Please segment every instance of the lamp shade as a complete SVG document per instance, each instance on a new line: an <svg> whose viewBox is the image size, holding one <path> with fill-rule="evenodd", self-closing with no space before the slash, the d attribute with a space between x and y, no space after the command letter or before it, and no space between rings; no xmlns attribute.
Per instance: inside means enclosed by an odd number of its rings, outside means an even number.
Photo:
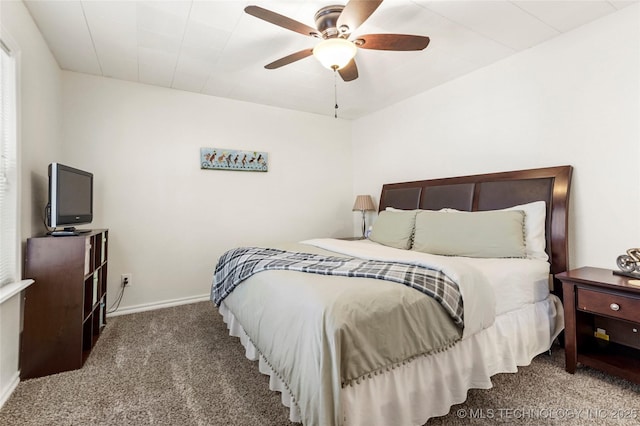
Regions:
<svg viewBox="0 0 640 426"><path fill-rule="evenodd" d="M357 47L351 42L345 39L339 38L332 38L324 40L316 45L313 50L313 54L320 62L324 67L331 69L340 69L346 66L354 57L357 51Z"/></svg>
<svg viewBox="0 0 640 426"><path fill-rule="evenodd" d="M374 204L370 195L357 195L352 211L372 211L376 209Z"/></svg>

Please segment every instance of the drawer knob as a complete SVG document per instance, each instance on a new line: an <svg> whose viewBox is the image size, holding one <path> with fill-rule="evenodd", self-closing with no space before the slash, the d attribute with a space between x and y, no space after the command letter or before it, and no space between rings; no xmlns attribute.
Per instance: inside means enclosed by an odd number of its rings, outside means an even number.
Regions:
<svg viewBox="0 0 640 426"><path fill-rule="evenodd" d="M610 306L611 310L615 311L619 311L620 307L618 304L614 303L610 304Z"/></svg>

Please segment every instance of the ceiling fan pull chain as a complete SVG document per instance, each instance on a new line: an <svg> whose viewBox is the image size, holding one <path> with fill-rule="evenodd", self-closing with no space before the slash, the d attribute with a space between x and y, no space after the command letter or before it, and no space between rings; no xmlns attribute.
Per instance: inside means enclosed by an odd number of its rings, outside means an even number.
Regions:
<svg viewBox="0 0 640 426"><path fill-rule="evenodd" d="M335 102L334 113L334 118L338 119L337 118L337 111L339 107L338 108L337 93L337 68L334 68L334 98Z"/></svg>

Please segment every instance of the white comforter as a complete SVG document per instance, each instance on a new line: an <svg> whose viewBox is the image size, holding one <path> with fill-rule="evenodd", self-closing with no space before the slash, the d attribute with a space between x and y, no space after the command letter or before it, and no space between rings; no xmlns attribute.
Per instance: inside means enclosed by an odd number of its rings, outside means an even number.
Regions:
<svg viewBox="0 0 640 426"><path fill-rule="evenodd" d="M394 321L406 321L412 325L412 333L400 332L405 327L400 324L396 330L380 319L398 303L405 303L410 307L421 306L427 296L403 285L374 279L331 277L287 271L266 271L257 274L243 282L225 299L224 304L241 324L248 337L290 393L305 425L341 425L341 389L344 384L340 366L349 355L344 353L344 329L341 321L355 319L363 325L370 316L372 324L380 324L381 333L388 333L385 327L398 335L405 335L407 339L417 338L420 327L415 327L416 319L405 317L414 313L395 313ZM402 262L440 269L459 285L464 302L464 323L463 340L492 325L495 317L495 300L494 293L485 275L459 258L437 256L392 248L365 242L351 242L329 239L304 241L310 252L319 252L318 248L361 258ZM403 362L394 362L386 367L392 369ZM415 355L407 355L405 361L414 359ZM403 353L403 345L398 345L399 354Z"/></svg>
<svg viewBox="0 0 640 426"><path fill-rule="evenodd" d="M389 256L396 257L399 261L411 263L413 259L427 260L444 265L451 261L461 262L477 270L487 278L494 294L499 294L500 298L495 298L495 316L521 308L526 305L545 300L549 294L549 264L546 260L522 258L456 258L448 256L437 256L412 251L395 249L378 244L369 240L349 241L330 239L314 239L301 242L303 243L350 255L372 259L384 259Z"/></svg>

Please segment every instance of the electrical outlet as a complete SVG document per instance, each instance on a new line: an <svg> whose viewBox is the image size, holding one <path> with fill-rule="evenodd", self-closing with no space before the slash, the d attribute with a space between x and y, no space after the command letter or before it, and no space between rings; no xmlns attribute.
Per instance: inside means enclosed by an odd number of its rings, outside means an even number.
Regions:
<svg viewBox="0 0 640 426"><path fill-rule="evenodd" d="M122 287L126 287L131 286L132 282L132 275L131 273L127 273L125 274L121 274L121 285Z"/></svg>

